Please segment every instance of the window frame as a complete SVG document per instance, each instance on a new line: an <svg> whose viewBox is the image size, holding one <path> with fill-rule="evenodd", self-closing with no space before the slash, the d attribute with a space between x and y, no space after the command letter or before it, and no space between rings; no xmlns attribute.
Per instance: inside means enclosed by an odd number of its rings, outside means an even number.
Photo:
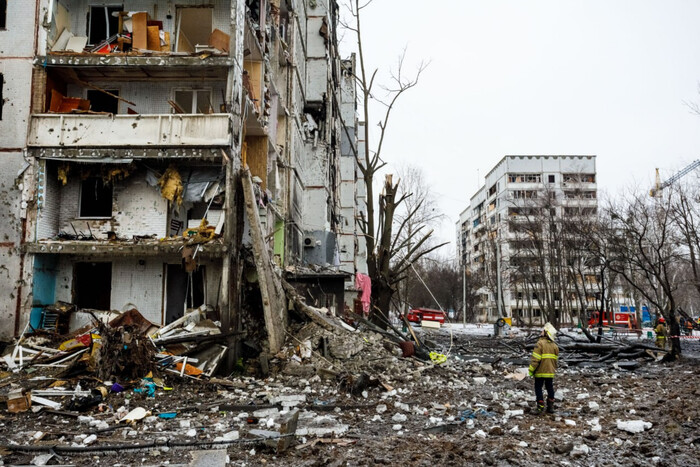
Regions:
<svg viewBox="0 0 700 467"><path fill-rule="evenodd" d="M209 92L209 100L210 108L215 112L213 101L213 87L175 87L177 88L172 88L171 97L174 102L179 104L176 98L176 94L179 92L192 92L192 100L189 114L187 111L185 114L196 115L208 115L205 113L196 112L197 109L198 93L201 92ZM173 114L175 112L173 108L172 110ZM195 112L192 112L193 109Z"/></svg>

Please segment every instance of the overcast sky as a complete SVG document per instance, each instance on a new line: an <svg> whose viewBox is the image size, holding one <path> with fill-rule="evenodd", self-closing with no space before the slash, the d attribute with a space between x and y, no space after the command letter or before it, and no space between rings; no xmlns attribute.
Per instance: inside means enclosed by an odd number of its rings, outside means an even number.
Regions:
<svg viewBox="0 0 700 467"><path fill-rule="evenodd" d="M455 221L483 180L484 175L505 155L596 154L599 189L612 195L634 184L647 188L653 182L655 167L661 168L662 180L700 156L700 119L683 102L700 101L700 0L450 0L429 2L414 0L374 0L363 15L364 45L369 65L385 70L395 66L398 55L407 46L407 70L415 70L421 60L430 62L418 85L399 102L382 153L385 160L394 166L400 162L420 166L440 201L440 207L449 218L438 233L454 253ZM377 113L370 126L380 120Z"/></svg>

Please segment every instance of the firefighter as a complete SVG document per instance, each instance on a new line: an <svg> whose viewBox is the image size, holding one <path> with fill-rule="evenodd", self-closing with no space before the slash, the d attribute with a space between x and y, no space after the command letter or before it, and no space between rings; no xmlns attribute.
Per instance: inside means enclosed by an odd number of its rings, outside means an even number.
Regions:
<svg viewBox="0 0 700 467"><path fill-rule="evenodd" d="M554 341L556 336L557 330L551 323L546 323L537 342L532 355L528 373L530 377L534 377L535 381L535 390L537 409L537 414L543 413L545 409L543 393L543 384L547 389L547 413L554 413L554 395L553 380L556 372L559 350L557 345Z"/></svg>
<svg viewBox="0 0 700 467"><path fill-rule="evenodd" d="M661 316L658 320L658 324L654 330L656 334L656 338L655 343L656 347L661 349L665 349L666 345L666 340L667 332L665 324L665 318Z"/></svg>

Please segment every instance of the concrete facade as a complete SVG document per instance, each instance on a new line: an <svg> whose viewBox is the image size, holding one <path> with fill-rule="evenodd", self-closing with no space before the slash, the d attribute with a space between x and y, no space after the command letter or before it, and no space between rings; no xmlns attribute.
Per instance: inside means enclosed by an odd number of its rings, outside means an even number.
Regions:
<svg viewBox="0 0 700 467"><path fill-rule="evenodd" d="M104 7L85 0L41 0L9 3L8 20L13 30L0 30L0 72L3 76L3 117L0 122L2 169L0 185L4 218L0 254L3 258L0 341L18 334L27 322L40 326L42 307L59 301L84 303L83 307L118 310L136 307L147 319L162 325L189 306L206 305L228 330L245 328L243 286L237 280L246 263L240 253L250 247L249 231L238 183L246 168L254 179L264 242L278 266L289 273L291 283L302 269L334 284L334 293L313 297L318 306L340 307L336 284L357 269L358 243L355 221L357 185L355 158L349 152L356 146L357 123L350 67L355 63L339 58L337 47L338 6L335 1L245 0L216 0L205 5L195 0L178 2L133 0L122 2L124 12L147 12L169 36L170 44L157 51L131 50L107 53L64 51L57 45L64 30L76 36L97 36L89 16ZM194 246L196 270L183 270L183 235L188 228L196 230L204 216L221 236ZM51 111L57 96L90 100L90 108L103 113ZM203 14L212 21L192 21L191 34L202 36L197 51L176 51L187 38L182 24L190 14ZM227 51L208 48L206 39L215 28L229 36ZM182 187L182 201L166 191L175 178ZM319 239L304 247L307 238Z"/></svg>
<svg viewBox="0 0 700 467"><path fill-rule="evenodd" d="M37 21L37 5L34 0L19 2L7 2L6 28L0 30L0 161L2 168L0 175L0 217L4 220L0 229L0 331L0 341L7 340L17 333L21 325L19 315L24 305L22 300L23 288L23 256L21 249L22 234L25 228L24 215L27 204L22 195L24 184L23 177L28 165L25 149L32 98L32 65L35 47L35 33Z"/></svg>

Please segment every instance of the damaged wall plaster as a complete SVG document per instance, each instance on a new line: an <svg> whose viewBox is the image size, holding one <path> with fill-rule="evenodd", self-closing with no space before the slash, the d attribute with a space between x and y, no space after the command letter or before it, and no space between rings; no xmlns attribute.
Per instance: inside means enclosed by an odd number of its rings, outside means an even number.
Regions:
<svg viewBox="0 0 700 467"><path fill-rule="evenodd" d="M107 239L107 232L114 231L118 237L130 238L136 235L155 235L160 238L166 235L167 217L167 201L163 199L157 187L148 186L145 180L145 172L141 171L131 175L124 180L115 182L114 187L113 216L108 219L82 219L78 216L79 211L80 182L79 173L70 174L68 184L60 189L60 216L59 221L60 231L74 235L72 224L79 233L89 236L88 221L94 235L100 239Z"/></svg>
<svg viewBox="0 0 700 467"><path fill-rule="evenodd" d="M22 149L25 145L31 100L32 67L34 40L35 10L35 2L30 1L22 2L7 2L7 27L0 30L0 72L3 82L2 87L3 105L0 125L0 217L3 221L0 225L0 341L6 341L12 338L15 331L15 320L18 303L22 306L22 300L18 300L19 288L21 281L21 258L19 248L22 230L21 205L23 181L19 174L25 163Z"/></svg>

